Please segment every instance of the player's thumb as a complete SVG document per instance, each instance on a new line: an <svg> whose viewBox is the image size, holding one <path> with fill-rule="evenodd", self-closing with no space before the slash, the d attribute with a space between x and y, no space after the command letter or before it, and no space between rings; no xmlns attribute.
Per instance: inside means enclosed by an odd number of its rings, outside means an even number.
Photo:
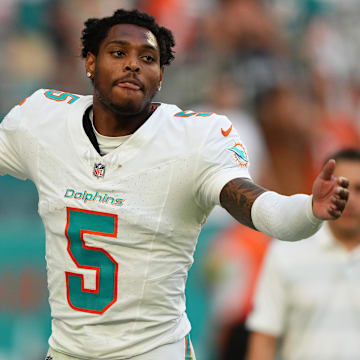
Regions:
<svg viewBox="0 0 360 360"><path fill-rule="evenodd" d="M331 180L332 176L333 173L335 169L336 163L334 159L331 159L327 161L327 162L323 167L319 175L320 178L324 180Z"/></svg>

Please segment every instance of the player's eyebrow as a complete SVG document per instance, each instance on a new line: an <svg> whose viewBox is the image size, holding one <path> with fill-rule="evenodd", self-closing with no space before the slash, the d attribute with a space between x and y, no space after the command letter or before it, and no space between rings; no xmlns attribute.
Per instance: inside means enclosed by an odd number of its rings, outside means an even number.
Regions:
<svg viewBox="0 0 360 360"><path fill-rule="evenodd" d="M113 44L115 44L127 46L131 45L131 43L127 41L123 40L112 40L105 45L107 46ZM153 46L153 45L143 43L145 44L141 45L142 48L151 50L156 51L158 51L158 47Z"/></svg>

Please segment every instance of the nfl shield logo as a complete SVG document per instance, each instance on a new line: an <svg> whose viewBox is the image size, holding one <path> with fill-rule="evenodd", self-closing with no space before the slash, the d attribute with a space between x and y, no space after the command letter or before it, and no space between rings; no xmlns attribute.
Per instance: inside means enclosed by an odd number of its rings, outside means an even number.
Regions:
<svg viewBox="0 0 360 360"><path fill-rule="evenodd" d="M95 163L94 167L93 174L95 177L100 178L104 177L105 171L105 165L103 165L100 163Z"/></svg>

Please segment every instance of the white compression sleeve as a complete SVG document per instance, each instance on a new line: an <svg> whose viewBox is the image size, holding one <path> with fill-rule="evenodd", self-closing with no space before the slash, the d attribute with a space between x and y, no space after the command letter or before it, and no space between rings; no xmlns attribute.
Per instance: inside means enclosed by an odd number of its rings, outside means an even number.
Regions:
<svg viewBox="0 0 360 360"><path fill-rule="evenodd" d="M314 216L312 209L312 196L302 194L298 194L290 196L284 196L275 192L267 191L258 197L253 204L251 211L251 215L253 223L256 229L269 235L274 238L287 241L297 241L308 237L312 235L321 227L322 221Z"/></svg>

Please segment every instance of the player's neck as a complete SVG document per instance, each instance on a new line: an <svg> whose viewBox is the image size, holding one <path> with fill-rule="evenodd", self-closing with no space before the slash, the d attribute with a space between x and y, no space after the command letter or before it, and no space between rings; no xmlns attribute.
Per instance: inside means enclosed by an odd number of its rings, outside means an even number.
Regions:
<svg viewBox="0 0 360 360"><path fill-rule="evenodd" d="M120 136L124 136L132 134L140 127L145 123L152 113L151 107L150 105L141 112L137 114L133 114L129 115L116 113L98 101L96 101L94 96L93 115L93 121L96 131L100 134L106 136L116 137Z"/></svg>

